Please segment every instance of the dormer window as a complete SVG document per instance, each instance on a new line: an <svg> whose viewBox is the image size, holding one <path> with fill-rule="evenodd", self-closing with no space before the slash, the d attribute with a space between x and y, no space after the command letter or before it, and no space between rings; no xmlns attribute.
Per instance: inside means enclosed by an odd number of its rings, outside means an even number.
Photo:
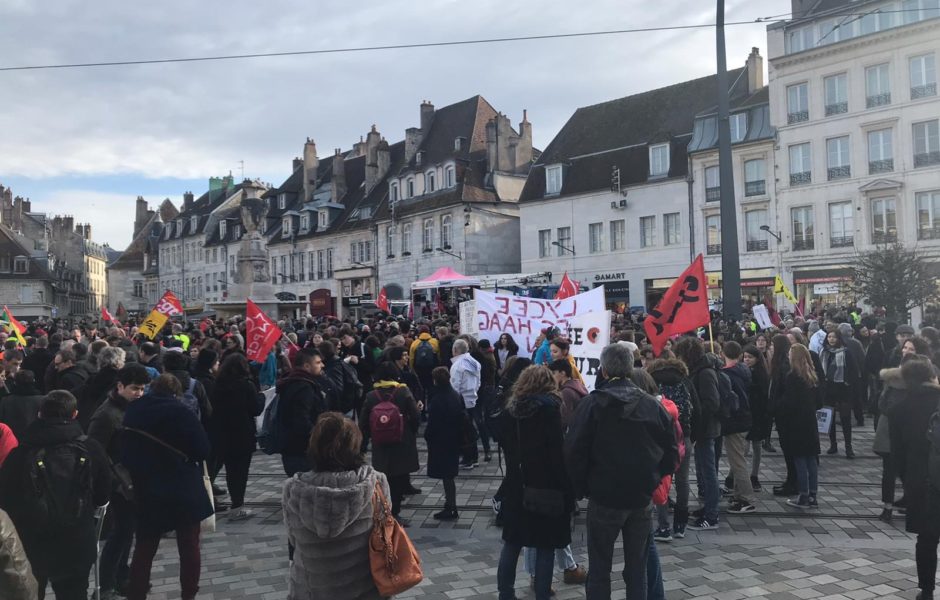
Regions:
<svg viewBox="0 0 940 600"><path fill-rule="evenodd" d="M415 184L414 177L407 177L405 184L405 193L404 198L412 198L415 194Z"/></svg>
<svg viewBox="0 0 940 600"><path fill-rule="evenodd" d="M389 194L391 202L397 202L399 199L399 185L397 181L390 182Z"/></svg>
<svg viewBox="0 0 940 600"><path fill-rule="evenodd" d="M434 192L436 188L436 175L433 170L429 171L425 174L425 192L428 193Z"/></svg>
<svg viewBox="0 0 940 600"><path fill-rule="evenodd" d="M455 137L454 148L455 152L458 152L462 150L467 138L461 136Z"/></svg>
<svg viewBox="0 0 940 600"><path fill-rule="evenodd" d="M416 165L421 165L423 161L424 157L424 151L422 150L423 151L418 151L416 154Z"/></svg>
<svg viewBox="0 0 940 600"><path fill-rule="evenodd" d="M448 189L453 187L456 185L455 166L453 165L446 165L444 172L445 185Z"/></svg>
<svg viewBox="0 0 940 600"><path fill-rule="evenodd" d="M310 220L309 213L305 212L301 214L300 221L300 227L301 231L305 231L309 230Z"/></svg>
<svg viewBox="0 0 940 600"><path fill-rule="evenodd" d="M663 177L669 174L670 162L669 151L670 147L668 143L650 146L649 151L650 177Z"/></svg>
<svg viewBox="0 0 940 600"><path fill-rule="evenodd" d="M546 194L551 195L560 194L563 183L563 178L562 165L556 165L550 165L545 168L546 186Z"/></svg>
<svg viewBox="0 0 940 600"><path fill-rule="evenodd" d="M278 195L278 207L280 210L284 210L286 206L286 193L282 193Z"/></svg>
<svg viewBox="0 0 940 600"><path fill-rule="evenodd" d="M178 219L176 227L176 234L177 236L181 236L183 232L183 221L182 219Z"/></svg>
<svg viewBox="0 0 940 600"><path fill-rule="evenodd" d="M372 212L372 207L363 207L360 209L360 218L363 219L367 219L371 218Z"/></svg>
<svg viewBox="0 0 940 600"><path fill-rule="evenodd" d="M220 239L224 239L226 237L227 229L227 223L224 219L219 222L219 235Z"/></svg>
<svg viewBox="0 0 940 600"><path fill-rule="evenodd" d="M282 236L289 236L291 233L292 225L290 216L283 217L282 226Z"/></svg>
<svg viewBox="0 0 940 600"><path fill-rule="evenodd" d="M747 133L747 112L742 112L731 115L729 120L730 126L730 132L731 142L734 143L744 140Z"/></svg>
<svg viewBox="0 0 940 600"><path fill-rule="evenodd" d="M24 256L17 256L14 260L14 273L21 274L26 274L28 271L28 258Z"/></svg>
<svg viewBox="0 0 940 600"><path fill-rule="evenodd" d="M192 232L195 233L197 232L198 222L198 216L192 216L190 220L190 227Z"/></svg>
<svg viewBox="0 0 940 600"><path fill-rule="evenodd" d="M234 227L234 239L237 240L241 239L242 230L240 224L236 224Z"/></svg>

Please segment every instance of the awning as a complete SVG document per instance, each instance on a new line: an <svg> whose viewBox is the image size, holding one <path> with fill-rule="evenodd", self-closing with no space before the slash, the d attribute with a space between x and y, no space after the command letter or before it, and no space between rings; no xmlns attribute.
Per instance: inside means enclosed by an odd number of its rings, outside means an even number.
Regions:
<svg viewBox="0 0 940 600"><path fill-rule="evenodd" d="M428 277L412 283L412 290L417 290L456 287L479 287L481 284L480 279L463 275L449 267L442 267Z"/></svg>
<svg viewBox="0 0 940 600"><path fill-rule="evenodd" d="M794 284L832 283L852 280L853 274L852 270L847 268L832 268L828 269L823 269L808 271L794 271Z"/></svg>

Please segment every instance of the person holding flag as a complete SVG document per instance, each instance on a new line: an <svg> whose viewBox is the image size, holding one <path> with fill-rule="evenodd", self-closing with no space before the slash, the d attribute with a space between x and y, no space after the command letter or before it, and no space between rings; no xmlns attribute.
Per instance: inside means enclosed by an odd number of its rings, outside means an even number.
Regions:
<svg viewBox="0 0 940 600"><path fill-rule="evenodd" d="M4 306L4 311L3 320L17 341L19 345L25 348L26 346L26 342L22 334L26 331L26 327L15 318L7 306Z"/></svg>

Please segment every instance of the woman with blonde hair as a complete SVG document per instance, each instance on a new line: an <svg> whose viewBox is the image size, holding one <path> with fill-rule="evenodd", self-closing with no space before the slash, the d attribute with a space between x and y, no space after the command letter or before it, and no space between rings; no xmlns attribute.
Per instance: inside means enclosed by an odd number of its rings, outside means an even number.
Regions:
<svg viewBox="0 0 940 600"><path fill-rule="evenodd" d="M821 406L818 390L819 383L809 350L803 344L792 344L789 351L789 359L790 369L785 378L779 409L776 415L779 427L783 426L788 435L781 437L780 442L784 452L792 457L796 470L797 488L799 492L798 498L786 501L789 505L802 509L818 508L817 498L818 480L818 458L820 450L816 412Z"/></svg>

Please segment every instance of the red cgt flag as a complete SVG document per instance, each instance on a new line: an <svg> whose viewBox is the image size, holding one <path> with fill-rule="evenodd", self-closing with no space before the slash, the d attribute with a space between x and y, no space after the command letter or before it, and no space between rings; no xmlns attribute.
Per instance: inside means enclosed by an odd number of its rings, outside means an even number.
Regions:
<svg viewBox="0 0 940 600"><path fill-rule="evenodd" d="M249 360L260 362L264 362L270 350L283 334L279 328L255 303L248 299L246 309L246 353Z"/></svg>
<svg viewBox="0 0 940 600"><path fill-rule="evenodd" d="M380 291L375 303L377 308L385 312L389 312L389 307L386 290L384 286Z"/></svg>
<svg viewBox="0 0 940 600"><path fill-rule="evenodd" d="M116 324L114 325L120 326L120 324L110 313L105 306L101 306L101 319L106 322L110 322Z"/></svg>
<svg viewBox="0 0 940 600"><path fill-rule="evenodd" d="M579 287L578 283L569 278L566 271L561 281L557 292L555 298L557 300L565 299L577 295L579 292Z"/></svg>
<svg viewBox="0 0 940 600"><path fill-rule="evenodd" d="M644 329L653 347L654 354L659 356L669 336L693 330L710 322L710 317L706 293L706 280L704 270L703 256L700 254L695 260L676 280L666 292L656 307L650 311L644 322Z"/></svg>

